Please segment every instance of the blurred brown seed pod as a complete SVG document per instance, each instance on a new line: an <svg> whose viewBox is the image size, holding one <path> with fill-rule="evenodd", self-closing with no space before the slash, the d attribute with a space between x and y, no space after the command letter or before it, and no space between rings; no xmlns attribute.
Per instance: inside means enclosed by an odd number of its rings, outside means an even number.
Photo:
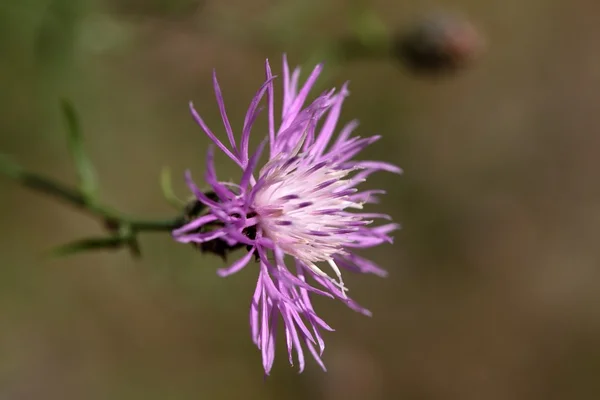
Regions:
<svg viewBox="0 0 600 400"><path fill-rule="evenodd" d="M418 75L439 75L453 73L471 65L480 57L485 48L485 40L479 31L474 27L472 23L462 16L446 13L438 13L424 18L409 29L395 34L392 50L394 58L401 62L410 71Z"/></svg>

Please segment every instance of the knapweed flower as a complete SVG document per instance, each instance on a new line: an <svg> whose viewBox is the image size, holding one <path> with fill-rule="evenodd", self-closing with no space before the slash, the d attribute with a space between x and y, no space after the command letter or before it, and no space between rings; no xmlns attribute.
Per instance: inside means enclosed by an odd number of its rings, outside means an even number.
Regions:
<svg viewBox="0 0 600 400"><path fill-rule="evenodd" d="M249 252L229 267L217 271L220 276L227 276L242 270L254 258L258 265L258 279L250 309L251 338L261 351L264 370L268 375L274 362L276 333L279 323L283 323L290 364L296 352L300 372L305 368L304 345L320 366L325 369L321 357L325 347L321 332L334 330L313 311L311 293L341 300L352 309L366 315L371 313L347 296L341 270L385 276L386 272L370 261L354 254L354 250L393 242L388 233L398 228L398 224L390 223L372 227L373 220L390 220L389 215L359 212L365 203L377 203L377 196L382 190L360 190L356 187L374 172L381 170L399 173L400 168L384 162L353 160L354 156L380 137L376 136L363 138L351 135L358 123L353 120L338 131L337 124L344 99L348 94L347 85L324 93L305 107L308 95L323 68L319 65L314 69L302 87L298 90L300 70L296 68L291 74L285 56L283 60L283 103L280 123L276 127L274 105L274 80L269 63L265 62L266 80L250 103L238 141L226 113L223 97L215 73L213 79L215 94L229 144L223 143L209 128L190 104L193 117L213 143L241 168L241 177L238 184L218 180L215 168L213 145L208 150L205 181L211 188L211 197L201 191L192 180L189 170L186 176L187 184L206 211L172 233L178 242L199 244L219 240L234 248L245 246ZM253 125L259 113L259 104L266 93L268 108L268 133L255 151L249 152L249 141ZM258 164L265 147L269 154L268 162L259 169Z"/></svg>

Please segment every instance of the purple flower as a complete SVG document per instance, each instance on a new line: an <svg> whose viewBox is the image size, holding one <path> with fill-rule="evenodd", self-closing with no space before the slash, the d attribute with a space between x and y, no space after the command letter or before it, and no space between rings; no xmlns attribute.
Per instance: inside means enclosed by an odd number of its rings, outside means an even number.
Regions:
<svg viewBox="0 0 600 400"><path fill-rule="evenodd" d="M187 183L197 199L208 211L172 233L178 242L200 244L219 239L231 247L247 246L247 254L227 268L217 270L222 277L236 273L248 265L253 257L258 261L258 280L250 308L251 338L261 351L265 373L269 374L274 360L276 333L279 323L283 323L290 364L295 351L301 373L305 366L304 346L308 349L319 365L325 369L321 356L325 348L321 332L334 330L313 310L310 294L316 294L340 300L352 309L366 315L371 313L347 296L341 270L385 276L386 272L372 262L353 253L353 249L369 248L384 243L393 243L389 233L399 227L393 223L371 227L373 220L390 220L389 215L359 212L365 203L376 203L381 190L360 190L355 187L374 172L381 170L400 173L399 167L378 161L357 161L352 158L380 136L365 137L351 136L358 123L353 121L344 126L333 140L343 102L348 93L346 84L337 92L333 90L324 93L306 107L305 102L322 69L320 65L314 69L302 87L298 91L299 67L291 73L284 56L282 115L279 127L275 122L273 77L268 60L265 64L266 80L250 103L238 142L226 114L223 98L215 73L213 79L215 93L229 144L224 144L208 127L190 104L191 111L196 121L219 149L241 167L242 175L238 184L218 180L215 169L213 146L208 151L205 179L215 196L209 197L195 185L188 170L186 174ZM249 140L253 124L260 111L258 107L265 93L267 97L269 130L268 135L253 153L249 154ZM269 153L269 160L261 169L256 168L266 146Z"/></svg>

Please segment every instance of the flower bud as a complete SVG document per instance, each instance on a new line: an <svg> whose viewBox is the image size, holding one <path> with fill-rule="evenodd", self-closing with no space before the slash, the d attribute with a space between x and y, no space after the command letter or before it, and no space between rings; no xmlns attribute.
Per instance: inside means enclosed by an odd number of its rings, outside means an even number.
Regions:
<svg viewBox="0 0 600 400"><path fill-rule="evenodd" d="M465 18L455 15L444 13L427 17L407 31L395 35L393 46L393 56L412 72L421 75L436 75L455 72L472 64L481 54L484 48L484 40L478 30Z"/></svg>

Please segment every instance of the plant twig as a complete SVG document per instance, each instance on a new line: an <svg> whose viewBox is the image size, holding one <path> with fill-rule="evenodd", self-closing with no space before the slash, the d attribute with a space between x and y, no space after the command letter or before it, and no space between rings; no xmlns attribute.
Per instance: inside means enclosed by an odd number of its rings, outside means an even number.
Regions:
<svg viewBox="0 0 600 400"><path fill-rule="evenodd" d="M92 201L80 190L69 187L52 179L26 170L6 157L0 155L0 172L23 186L39 193L45 194L62 201L84 212L100 221L109 233L107 237L84 238L57 248L50 253L57 255L68 255L84 251L105 250L128 247L135 256L139 255L139 247L137 243L137 235L142 232L169 232L183 224L185 220L183 216L162 220L149 220L132 217L100 204L96 201Z"/></svg>
<svg viewBox="0 0 600 400"><path fill-rule="evenodd" d="M66 124L68 148L74 164L78 179L78 185L76 189L65 185L53 179L27 170L0 154L0 172L23 186L62 201L98 220L108 232L108 236L86 238L80 239L54 249L51 253L57 255L68 255L84 251L120 249L126 246L134 256L139 256L140 252L137 235L142 232L169 232L185 223L184 204L179 204L180 215L171 219L161 220L148 220L131 217L101 204L97 199L98 187L94 168L84 149L82 129L76 110L68 100L61 100L61 110ZM175 205L176 197L170 187L170 180L167 171L163 173L162 184L163 192L168 201Z"/></svg>

